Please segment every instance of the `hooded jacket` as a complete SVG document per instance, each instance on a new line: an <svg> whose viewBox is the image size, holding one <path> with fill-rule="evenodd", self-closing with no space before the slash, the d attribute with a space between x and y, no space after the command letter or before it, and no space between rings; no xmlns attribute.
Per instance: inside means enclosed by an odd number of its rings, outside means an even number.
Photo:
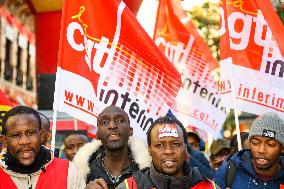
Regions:
<svg viewBox="0 0 284 189"><path fill-rule="evenodd" d="M237 171L235 179L232 186L232 189L238 189L242 188L249 189L279 189L280 187L280 183L284 184L284 157L280 156L280 162L279 162L281 167L280 171L277 173L275 177L271 178L268 182L264 182L261 178L261 177L257 175L253 167L251 151L249 150L243 150L238 152L238 153L231 157L231 159L235 164L237 167L238 171ZM228 167L228 163L227 161L223 163L223 164L217 171L215 176L213 180L222 188L226 188L225 180L225 176L227 172Z"/></svg>
<svg viewBox="0 0 284 189"><path fill-rule="evenodd" d="M99 178L103 178L106 182L110 188L114 188L121 182L125 179L131 176L135 172L146 167L150 167L151 163L151 158L149 155L148 150L146 144L142 140L138 140L131 137L128 143L129 150L129 154L132 160L132 162L130 166L124 170L121 176L118 180L114 181L111 180L107 172L103 166L102 161L104 157L104 148L99 140L94 140L90 143L88 143L81 147L75 156L73 161L81 170L86 183Z"/></svg>
<svg viewBox="0 0 284 189"><path fill-rule="evenodd" d="M190 169L188 164L184 163L184 168L185 176L178 178L171 176L165 175L157 172L153 165L149 168L147 168L135 173L133 177L130 177L120 184L119 185L116 189L153 189L151 188L160 189L215 189L220 188L217 186L211 181L202 176L199 172L197 168L191 169Z"/></svg>
<svg viewBox="0 0 284 189"><path fill-rule="evenodd" d="M214 177L215 171L210 167L210 163L209 162L205 156L202 152L193 150L189 144L187 150L190 155L189 167L190 166L192 168L197 167L202 175L207 178L212 179Z"/></svg>
<svg viewBox="0 0 284 189"><path fill-rule="evenodd" d="M49 156L44 156L49 158L45 164L41 166L39 170L34 171L27 173L21 173L14 171L12 171L7 162L6 152L3 153L3 157L0 160L0 189L49 189L53 188L62 189L82 189L86 186L83 178L77 167L73 163L63 159L55 158L50 150L40 147Z"/></svg>

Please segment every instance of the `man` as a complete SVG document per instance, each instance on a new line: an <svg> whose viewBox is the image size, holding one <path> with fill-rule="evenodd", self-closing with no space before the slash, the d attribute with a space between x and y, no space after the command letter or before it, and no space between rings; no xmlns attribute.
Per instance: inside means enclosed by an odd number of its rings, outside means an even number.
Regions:
<svg viewBox="0 0 284 189"><path fill-rule="evenodd" d="M213 182L202 176L197 169L191 169L188 164L189 156L187 152L187 134L182 124L175 118L166 116L158 119L151 125L147 133L148 150L152 158L152 166L141 171L135 172L133 176L127 179L116 188L119 189L125 189L127 188L132 189L136 188L143 189L157 188L158 189L188 189L192 188L196 189L219 188Z"/></svg>
<svg viewBox="0 0 284 189"><path fill-rule="evenodd" d="M38 112L31 108L26 106L18 106L13 108L7 112L3 119L3 133L7 146L7 151L0 160L0 188L18 189L47 189L51 188L62 189L80 189L85 187L85 184L82 176L81 176L77 167L69 161L56 158L53 157L53 153L48 149L41 145L42 137L41 121Z"/></svg>
<svg viewBox="0 0 284 189"><path fill-rule="evenodd" d="M231 156L238 152L238 147L237 134L233 135L230 141L230 156ZM249 133L247 132L242 132L240 133L241 143L242 149L249 149L250 147L250 143L248 139Z"/></svg>
<svg viewBox="0 0 284 189"><path fill-rule="evenodd" d="M202 141L197 133L190 131L192 132L187 132L188 142L192 149L196 151L204 151L205 149L205 145L203 141Z"/></svg>
<svg viewBox="0 0 284 189"><path fill-rule="evenodd" d="M86 143L88 142L88 138L85 135L81 134L70 134L64 141L64 153L66 157L69 161L72 161L75 155L79 149L80 148Z"/></svg>
<svg viewBox="0 0 284 189"><path fill-rule="evenodd" d="M41 122L41 126L43 130L42 133L43 131L43 135L41 143L42 145L47 146L47 141L51 138L50 125L50 121L48 117L42 113L40 112L38 112L40 116Z"/></svg>
<svg viewBox="0 0 284 189"><path fill-rule="evenodd" d="M194 150L190 144L188 145L187 146L187 152L189 153L190 157L189 165L192 169L193 168L197 167L202 175L207 178L212 179L214 179L213 178L215 174L215 170L214 170L210 167L210 163L203 153L199 151ZM166 116L171 118L176 119L176 118L170 110L169 110Z"/></svg>
<svg viewBox="0 0 284 189"><path fill-rule="evenodd" d="M133 130L130 126L130 121L127 113L120 108L115 106L110 106L106 108L99 114L97 123L98 129L97 133L98 139L90 143L83 146L74 157L74 162L81 168L87 183L89 183L86 188L104 188L102 187L114 188L121 182L133 174L133 172L137 171L150 165L150 157L148 153L147 148L143 141L134 140L128 138L133 135Z"/></svg>
<svg viewBox="0 0 284 189"><path fill-rule="evenodd" d="M268 112L262 115L257 118L253 123L251 129L249 133L250 149L240 151L230 158L236 168L236 170L232 177L234 178L231 182L230 186L228 186L226 176L230 170L228 167L228 162L225 162L219 169L216 174L214 179L218 185L222 188L226 188L226 187L234 189L244 188L248 188L252 189L256 188L279 189L281 185L284 187L284 158L280 156L284 143L284 122L277 113Z"/></svg>
<svg viewBox="0 0 284 189"><path fill-rule="evenodd" d="M230 153L230 146L229 141L228 141L224 139L218 139L213 141L210 147L210 152L211 154L209 158L210 158L210 163L212 168L216 170L220 167L225 160L226 160Z"/></svg>

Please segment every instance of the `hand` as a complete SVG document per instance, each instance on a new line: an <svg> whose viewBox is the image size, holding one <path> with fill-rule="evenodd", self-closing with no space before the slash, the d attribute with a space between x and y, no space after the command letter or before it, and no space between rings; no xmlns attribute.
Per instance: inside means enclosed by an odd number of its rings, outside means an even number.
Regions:
<svg viewBox="0 0 284 189"><path fill-rule="evenodd" d="M95 180L88 183L85 189L108 189L107 183L106 183L104 179L100 178L101 179L95 179Z"/></svg>

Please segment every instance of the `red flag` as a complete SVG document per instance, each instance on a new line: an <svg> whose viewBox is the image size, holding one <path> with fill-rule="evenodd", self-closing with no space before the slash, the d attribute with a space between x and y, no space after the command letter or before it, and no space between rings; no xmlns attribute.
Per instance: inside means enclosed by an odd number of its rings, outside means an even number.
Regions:
<svg viewBox="0 0 284 189"><path fill-rule="evenodd" d="M7 111L11 109L14 105L8 98L2 90L0 90L0 134L2 130L2 119Z"/></svg>
<svg viewBox="0 0 284 189"><path fill-rule="evenodd" d="M186 12L182 8L180 2L175 0L160 0L157 15L154 39L159 48L164 52L167 57L175 66L182 76L183 86L179 93L179 95L176 99L173 111L185 125L193 125L202 129L216 136L218 136L223 123L226 117L225 109L222 105L218 88L214 79L212 73L218 67L218 63L205 43L198 33Z"/></svg>
<svg viewBox="0 0 284 189"><path fill-rule="evenodd" d="M240 0L223 0L221 3L221 30L221 80L219 86L227 106L231 106L235 104L237 109L256 114L261 114L268 111L275 111L279 113L284 113L284 86L284 82L283 78L284 70L284 61L283 57L284 47L284 37L283 35L284 29L270 2L271 1L255 0L246 1Z"/></svg>
<svg viewBox="0 0 284 189"><path fill-rule="evenodd" d="M156 46L152 40L138 23L136 19L122 1L102 0L82 0L74 2L66 1L64 3L62 19L58 69L57 73L55 103L54 108L64 111L95 126L97 111L110 104L119 106L127 111L135 124L143 131L141 135L144 135L147 127L151 124L153 118L164 114L173 103L176 96L181 85L180 75ZM137 136L140 133L138 129Z"/></svg>

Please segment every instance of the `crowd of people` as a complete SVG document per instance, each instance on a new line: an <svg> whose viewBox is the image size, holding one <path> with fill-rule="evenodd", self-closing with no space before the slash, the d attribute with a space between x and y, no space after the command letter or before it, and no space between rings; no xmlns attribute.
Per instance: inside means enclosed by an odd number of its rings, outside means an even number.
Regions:
<svg viewBox="0 0 284 189"><path fill-rule="evenodd" d="M91 141L87 136L80 134L72 134L65 138L63 152L66 158L60 158L50 148L47 141L50 137L50 123L48 118L43 114L27 106L17 106L8 111L3 118L1 140L2 146L0 160L0 189L116 189L148 189L152 188L163 189L216 189L220 188L243 189L247 188L252 189L256 188L275 189L284 187L284 158L283 154L284 148L284 120L278 114L270 112L264 114L255 119L249 132L241 133L241 140L242 150L238 150L237 135L233 136L230 141L223 139L215 139L210 147L210 155L208 159L204 154L205 144L196 132L187 132L181 122L171 113L159 118L153 122L147 132L147 142L134 137L128 114L121 108L114 106L108 106L98 115L97 126L97 137Z"/></svg>

